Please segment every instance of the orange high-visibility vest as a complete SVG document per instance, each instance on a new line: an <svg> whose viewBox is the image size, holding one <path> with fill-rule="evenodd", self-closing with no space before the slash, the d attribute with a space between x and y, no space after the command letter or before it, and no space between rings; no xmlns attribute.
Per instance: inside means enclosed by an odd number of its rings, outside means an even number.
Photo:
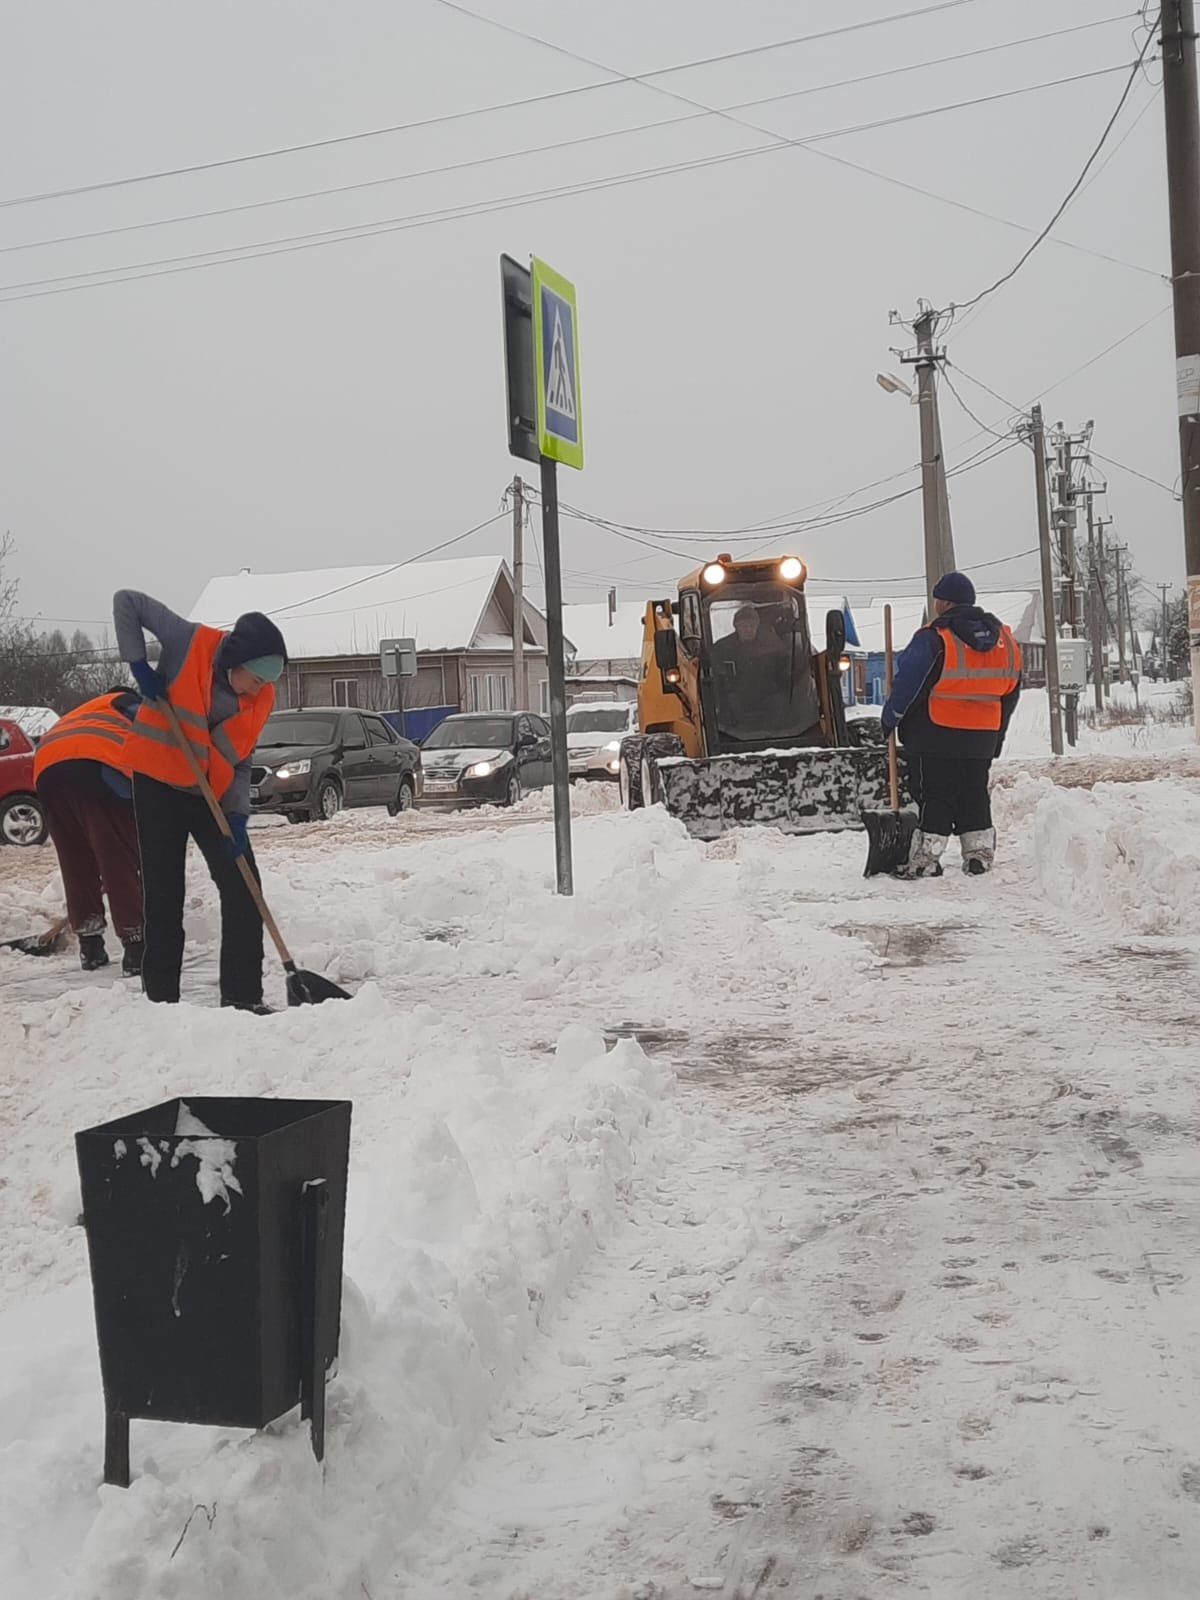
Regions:
<svg viewBox="0 0 1200 1600"><path fill-rule="evenodd" d="M130 691L116 691L94 698L66 714L39 739L34 760L34 783L52 766L66 760L94 760L129 775L123 755L132 720L116 710L117 702Z"/></svg>
<svg viewBox="0 0 1200 1600"><path fill-rule="evenodd" d="M185 661L168 688L168 699L197 760L218 799L230 788L237 764L251 754L275 701L274 685L266 684L252 697L240 697L236 714L214 727L209 727L215 658L225 635L217 629L197 624ZM191 770L163 713L154 703L144 701L127 735L123 759L128 769L181 789L195 791Z"/></svg>
<svg viewBox="0 0 1200 1600"><path fill-rule="evenodd" d="M1019 685L1022 662L1020 647L1010 629L1004 625L997 645L989 651L977 651L968 647L948 628L939 629L946 650L941 675L930 694L928 704L930 718L937 726L966 730L999 731L1002 719L1001 700Z"/></svg>

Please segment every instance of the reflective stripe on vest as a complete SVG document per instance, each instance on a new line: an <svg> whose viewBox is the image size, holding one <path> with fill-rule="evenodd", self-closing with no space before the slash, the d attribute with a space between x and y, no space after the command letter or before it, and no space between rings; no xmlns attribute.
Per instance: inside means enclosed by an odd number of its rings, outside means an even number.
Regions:
<svg viewBox="0 0 1200 1600"><path fill-rule="evenodd" d="M71 760L94 760L129 775L122 758L132 721L114 708L129 690L105 694L87 702L65 715L39 739L34 759L34 777L35 783L47 769L61 762Z"/></svg>
<svg viewBox="0 0 1200 1600"><path fill-rule="evenodd" d="M239 697L237 712L212 729L209 725L216 654L225 636L220 630L197 624L185 660L168 689L168 698L194 755L218 799L229 790L237 764L251 754L275 702L274 686L266 683L255 696ZM162 711L152 703L143 703L127 735L124 759L129 769L181 789L195 791L191 770Z"/></svg>
<svg viewBox="0 0 1200 1600"><path fill-rule="evenodd" d="M1021 670L1021 650L1011 630L1005 626L995 647L983 652L969 648L948 628L939 629L944 643L945 653L941 675L930 693L928 704L930 719L937 726L965 730L998 732L1002 722L1001 701L1019 685Z"/></svg>

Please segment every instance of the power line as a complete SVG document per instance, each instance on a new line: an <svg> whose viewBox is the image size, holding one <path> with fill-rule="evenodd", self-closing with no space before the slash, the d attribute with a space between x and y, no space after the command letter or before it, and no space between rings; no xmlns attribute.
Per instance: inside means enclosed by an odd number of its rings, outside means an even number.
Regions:
<svg viewBox="0 0 1200 1600"><path fill-rule="evenodd" d="M1091 152L1078 176L1047 223L1010 269L986 288L969 300L953 304L948 310L961 312L969 310L994 293L1013 279L1053 229L1085 182L1088 174L1104 147L1136 82L1144 60L1155 37L1151 31L1147 37L1134 63L1116 106L1104 129L1098 142Z"/></svg>
<svg viewBox="0 0 1200 1600"><path fill-rule="evenodd" d="M1130 467L1124 463L1093 449L1090 453L1097 459L1153 486L1161 489L1170 495L1173 500L1178 501L1180 497L1173 486L1169 486L1161 481Z"/></svg>
<svg viewBox="0 0 1200 1600"><path fill-rule="evenodd" d="M523 98L488 106L345 134L133 175L0 199L0 209L42 202L225 168L276 157L332 147L553 100L614 86L614 82L641 83L647 80L798 45L815 42L867 28L918 17L977 3L981 0L942 0L936 4L868 21L843 26L743 50L681 63L641 75L619 75L608 81ZM510 32L518 31L445 1L438 0L451 9ZM612 73L612 69L605 67L597 69Z"/></svg>
<svg viewBox="0 0 1200 1600"><path fill-rule="evenodd" d="M1139 15L1135 12L1102 19L867 74L734 103L673 118L665 118L588 135L379 178L358 181L220 207L0 246L0 255L125 235L155 228L216 219L287 205L365 191L431 176L437 176L701 120L728 112L747 110L950 64L1098 28ZM622 79L592 87L618 87ZM562 93L573 94L583 91L569 90ZM942 109L959 109L957 104Z"/></svg>
<svg viewBox="0 0 1200 1600"><path fill-rule="evenodd" d="M305 250L507 209L513 206L616 187L676 173L724 164L791 147L809 148L820 142L896 125L1109 74L1124 68L1117 65L942 105L789 139L729 117L739 126L768 135L771 143L715 156L659 166L563 186L361 224L140 261L0 285L0 296L9 301L41 297L48 292L95 287ZM616 136L607 132L512 154L538 154ZM502 157L488 157L407 175L416 178L482 164ZM697 119L693 117L667 119L618 132L637 132ZM700 116L728 116L716 108L700 107Z"/></svg>

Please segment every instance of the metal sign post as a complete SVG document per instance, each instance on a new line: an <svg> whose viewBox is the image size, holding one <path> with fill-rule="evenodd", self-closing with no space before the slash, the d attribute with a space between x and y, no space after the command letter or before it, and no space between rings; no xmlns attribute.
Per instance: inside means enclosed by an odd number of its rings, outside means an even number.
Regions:
<svg viewBox="0 0 1200 1600"><path fill-rule="evenodd" d="M380 667L384 679L393 678L396 682L401 736L405 734L404 680L417 675L416 640L411 638L380 640Z"/></svg>
<svg viewBox="0 0 1200 1600"><path fill-rule="evenodd" d="M535 257L531 272L504 255L501 264L507 378L509 446L512 455L539 462L541 487L554 807L557 893L573 894L569 769L568 765L557 476L557 463L583 468L582 398L579 377L578 319L574 286Z"/></svg>

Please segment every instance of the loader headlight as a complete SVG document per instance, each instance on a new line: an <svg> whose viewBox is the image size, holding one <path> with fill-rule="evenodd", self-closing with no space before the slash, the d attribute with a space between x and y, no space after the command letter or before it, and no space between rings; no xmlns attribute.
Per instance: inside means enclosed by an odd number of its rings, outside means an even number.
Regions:
<svg viewBox="0 0 1200 1600"><path fill-rule="evenodd" d="M678 685L681 681L681 674L678 668L668 668L664 673L664 681L668 684L673 684Z"/></svg>
<svg viewBox="0 0 1200 1600"><path fill-rule="evenodd" d="M311 769L311 759L300 759L288 763L276 769L275 776L280 779L285 780L309 773Z"/></svg>
<svg viewBox="0 0 1200 1600"><path fill-rule="evenodd" d="M718 563L711 563L704 568L702 575L703 581L710 586L716 586L724 582L726 576L724 568Z"/></svg>
<svg viewBox="0 0 1200 1600"><path fill-rule="evenodd" d="M780 575L785 581L792 582L802 578L806 571L804 564L798 557L788 556L782 559L779 569Z"/></svg>
<svg viewBox="0 0 1200 1600"><path fill-rule="evenodd" d="M842 656L839 660L838 666L841 673L845 673L850 670L851 663L850 658L846 656Z"/></svg>

